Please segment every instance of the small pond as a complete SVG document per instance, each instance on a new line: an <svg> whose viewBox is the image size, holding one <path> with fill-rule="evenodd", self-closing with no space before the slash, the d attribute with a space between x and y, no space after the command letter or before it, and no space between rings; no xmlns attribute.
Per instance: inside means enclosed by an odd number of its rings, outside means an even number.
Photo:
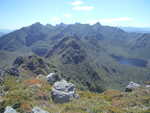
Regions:
<svg viewBox="0 0 150 113"><path fill-rule="evenodd" d="M147 67L148 62L146 60L134 58L127 58L122 56L118 56L112 55L110 56L121 64L125 64L139 67Z"/></svg>

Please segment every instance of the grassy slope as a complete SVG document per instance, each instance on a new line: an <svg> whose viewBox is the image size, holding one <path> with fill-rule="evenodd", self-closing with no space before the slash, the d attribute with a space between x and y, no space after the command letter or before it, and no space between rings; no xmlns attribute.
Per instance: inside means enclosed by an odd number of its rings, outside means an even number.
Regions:
<svg viewBox="0 0 150 113"><path fill-rule="evenodd" d="M150 89L146 89L142 88L138 89L133 92L129 93L122 92L115 90L108 90L102 93L93 93L85 91L81 91L79 90L76 92L80 94L80 99L74 100L71 102L64 104L56 104L52 102L50 95L51 89L51 85L50 85L46 82L44 77L38 78L23 79L18 81L18 80L13 77L8 78L8 76L5 80L4 84L7 89L8 89L6 95L2 97L0 97L1 102L0 104L0 108L7 107L5 106L12 105L18 105L17 110L22 113L29 112L32 108L34 106L38 106L50 112L51 113L99 113L149 113L150 111Z"/></svg>

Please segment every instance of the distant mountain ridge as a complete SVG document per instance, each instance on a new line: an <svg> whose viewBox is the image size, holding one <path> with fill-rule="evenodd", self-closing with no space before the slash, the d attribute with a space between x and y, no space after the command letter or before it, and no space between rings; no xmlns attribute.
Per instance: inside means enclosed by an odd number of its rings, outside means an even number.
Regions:
<svg viewBox="0 0 150 113"><path fill-rule="evenodd" d="M1 67L10 66L14 59L18 56L27 56L33 54L43 57L47 62L53 63L66 79L74 82L79 88L84 89L88 89L92 91L100 92L105 88L114 88L119 89L125 86L130 80L141 83L146 80L150 80L149 73L150 75L150 68L149 64L150 54L148 51L150 50L150 34L146 33L129 33L119 28L107 26L102 26L99 22L93 25L76 23L67 25L63 24L63 23L55 26L49 25L43 25L39 23L35 23L30 26L21 28L21 29L12 32L5 35L0 38L0 50L3 54L0 55L0 59L2 63ZM112 55L119 56L129 59L143 59L148 64L144 67L140 67L127 64L122 64L113 58ZM1 59L5 58L5 60Z"/></svg>
<svg viewBox="0 0 150 113"><path fill-rule="evenodd" d="M13 31L13 30L1 29L0 30L0 37L4 35Z"/></svg>
<svg viewBox="0 0 150 113"><path fill-rule="evenodd" d="M146 28L134 27L119 27L122 29L126 31L127 32L131 32L144 33L150 33L150 28Z"/></svg>

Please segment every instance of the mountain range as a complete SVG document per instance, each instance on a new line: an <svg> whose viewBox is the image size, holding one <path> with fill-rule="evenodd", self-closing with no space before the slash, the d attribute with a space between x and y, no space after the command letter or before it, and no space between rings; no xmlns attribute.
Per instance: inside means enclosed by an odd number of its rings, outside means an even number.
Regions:
<svg viewBox="0 0 150 113"><path fill-rule="evenodd" d="M39 56L49 63L53 64L60 72L63 77L69 81L71 81L75 84L81 89L85 90L87 89L96 92L100 92L106 89L112 88L117 89L121 89L130 81L134 81L142 84L145 81L150 80L150 51L150 33L133 33L127 32L121 29L116 27L104 26L99 23L93 25L76 23L67 25L62 23L58 25L54 26L47 24L48 25L43 25L39 23L35 23L30 26L25 27L2 36L0 39L0 67L3 68L11 67L15 59L19 56L24 56L35 55Z"/></svg>
<svg viewBox="0 0 150 113"><path fill-rule="evenodd" d="M142 27L144 28L136 27L119 27L122 29L128 32L132 32L143 33L150 33L150 28L146 28Z"/></svg>

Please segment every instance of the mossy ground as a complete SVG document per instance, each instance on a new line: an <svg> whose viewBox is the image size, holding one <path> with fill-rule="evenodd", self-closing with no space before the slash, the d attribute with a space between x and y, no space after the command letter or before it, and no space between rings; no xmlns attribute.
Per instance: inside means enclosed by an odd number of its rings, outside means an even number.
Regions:
<svg viewBox="0 0 150 113"><path fill-rule="evenodd" d="M33 107L36 106L40 107L50 112L51 113L150 113L150 89L142 88L140 88L132 92L128 93L123 92L116 90L108 90L102 93L94 93L87 91L83 91L79 90L76 92L80 95L80 99L74 100L68 103L62 104L55 104L51 99L51 90L52 86L48 84L44 77L36 78L33 77L29 79L24 80L12 77L6 77L3 86L3 90L5 91L5 95L0 97L0 109L4 108L9 105L12 106L17 109L17 111L21 113L25 113L30 112Z"/></svg>

